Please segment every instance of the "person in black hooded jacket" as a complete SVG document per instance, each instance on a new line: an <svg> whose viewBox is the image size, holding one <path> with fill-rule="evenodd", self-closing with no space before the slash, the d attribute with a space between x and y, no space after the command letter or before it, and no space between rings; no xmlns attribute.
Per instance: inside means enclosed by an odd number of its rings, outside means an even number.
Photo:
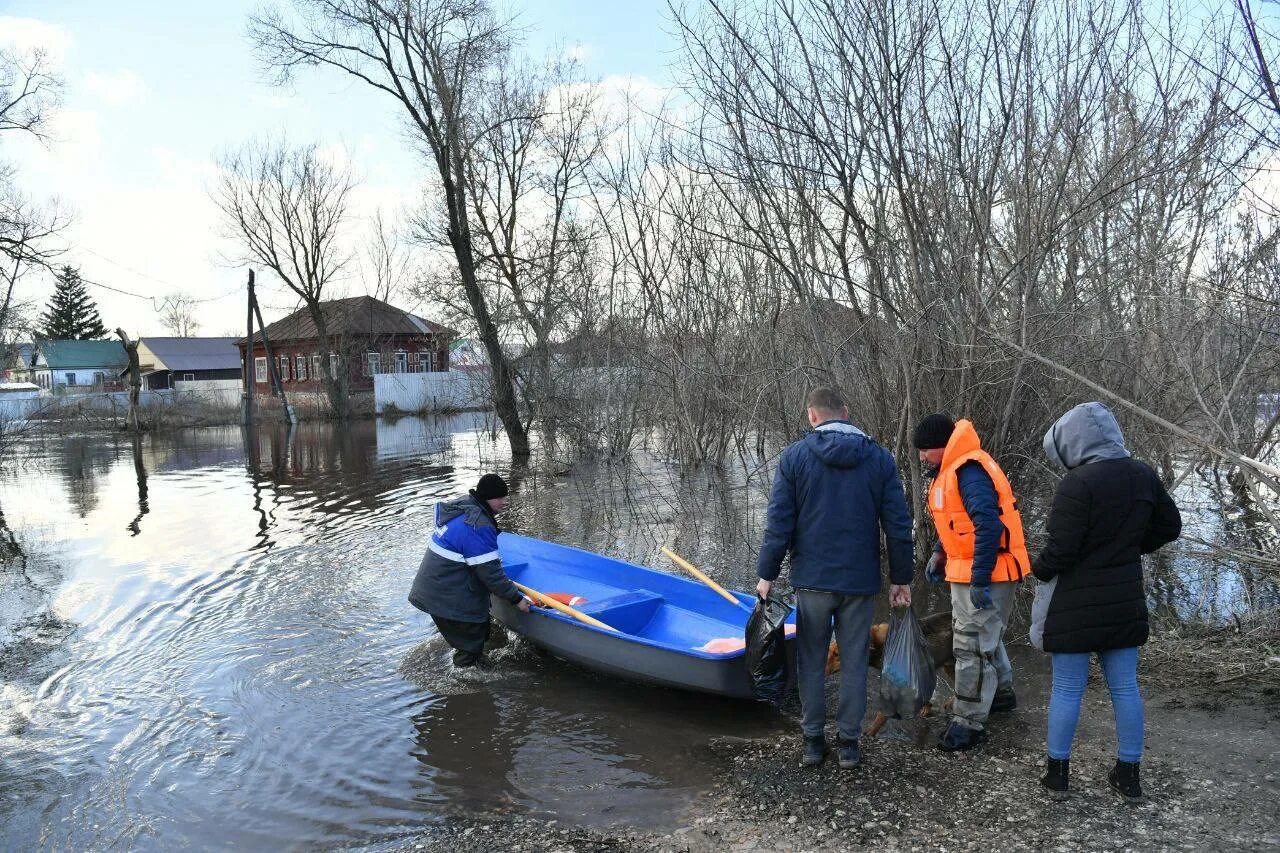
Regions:
<svg viewBox="0 0 1280 853"><path fill-rule="evenodd" d="M1141 557L1176 539L1181 531L1180 513L1153 469L1130 456L1114 414L1099 402L1079 404L1060 418L1044 436L1044 450L1051 461L1068 470L1054 496L1047 522L1047 544L1031 565L1034 576L1044 583L1036 589L1031 636L1033 645L1052 654L1053 683L1048 722L1048 771L1041 781L1056 800L1067 796L1070 752L1088 677L1090 656L1097 655L1111 695L1117 725L1117 763L1109 775L1109 785L1130 803L1142 800L1139 773L1144 733L1144 709L1137 683L1138 648L1148 640L1149 628Z"/></svg>

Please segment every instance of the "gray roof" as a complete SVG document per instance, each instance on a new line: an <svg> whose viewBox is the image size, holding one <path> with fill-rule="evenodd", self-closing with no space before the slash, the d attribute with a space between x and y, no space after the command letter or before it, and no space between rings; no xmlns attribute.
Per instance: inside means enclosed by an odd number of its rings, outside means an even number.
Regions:
<svg viewBox="0 0 1280 853"><path fill-rule="evenodd" d="M143 337L140 342L155 355L157 362L154 367L161 370L180 371L240 369L242 360L237 345L238 337Z"/></svg>
<svg viewBox="0 0 1280 853"><path fill-rule="evenodd" d="M14 343L9 345L8 350L5 357L8 361L7 366L11 368L30 368L35 352L35 343Z"/></svg>

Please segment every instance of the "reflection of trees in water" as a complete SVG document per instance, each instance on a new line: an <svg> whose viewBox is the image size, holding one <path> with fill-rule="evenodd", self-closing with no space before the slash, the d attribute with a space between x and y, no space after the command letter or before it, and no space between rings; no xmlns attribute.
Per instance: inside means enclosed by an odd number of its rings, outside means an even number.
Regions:
<svg viewBox="0 0 1280 853"><path fill-rule="evenodd" d="M61 437L55 440L56 445L52 457L56 468L61 475L67 490L69 500L79 517L84 518L98 506L99 478L108 472L118 455L118 439L95 435Z"/></svg>
<svg viewBox="0 0 1280 853"><path fill-rule="evenodd" d="M431 462L423 458L400 458L391 463L380 463L377 456L377 427L373 421L356 421L345 425L333 423L259 424L243 432L246 465L253 493L253 507L258 516L258 548L272 545L271 532L285 522L285 504L291 514L305 514L321 533L327 529L330 521L391 509L401 509L417 496L402 489L409 482L449 478L455 467Z"/></svg>
<svg viewBox="0 0 1280 853"><path fill-rule="evenodd" d="M749 576L756 498L743 471L709 465L686 469L637 453L623 461L579 463L567 478L543 474L531 476L521 491L516 494L508 523L514 529L639 563L646 563L670 570L670 566L657 550L668 545L714 575L740 583Z"/></svg>
<svg viewBox="0 0 1280 853"><path fill-rule="evenodd" d="M140 521L149 511L149 506L147 472L143 458L142 443L142 436L134 433L131 440L133 461L137 487L137 495L138 513L127 527L132 536L137 536L141 531Z"/></svg>

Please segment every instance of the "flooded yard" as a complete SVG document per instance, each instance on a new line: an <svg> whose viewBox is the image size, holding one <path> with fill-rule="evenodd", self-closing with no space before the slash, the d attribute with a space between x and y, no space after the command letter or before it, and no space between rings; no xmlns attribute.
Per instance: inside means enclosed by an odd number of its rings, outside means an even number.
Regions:
<svg viewBox="0 0 1280 853"><path fill-rule="evenodd" d="M261 431L248 449L237 427L144 438L139 448L119 436L49 437L25 445L5 469L0 506L25 568L5 575L2 639L10 651L0 703L0 824L3 849L197 846L211 842L265 846L398 838L453 811L530 810L591 823L668 821L676 807L712 780L699 751L715 733L760 734L778 725L771 715L694 696L629 687L556 665L522 646L504 653L499 669L482 683L455 678L429 620L406 603L408 587L423 551L435 501L469 488L496 452L488 436L473 422L406 419L393 424L359 423L343 434L327 426ZM597 500L527 501L510 521L571 542L611 543L624 534L607 495Z"/></svg>
<svg viewBox="0 0 1280 853"><path fill-rule="evenodd" d="M755 706L621 683L566 667L517 642L499 653L496 672L460 678L428 620L405 601L439 499L464 491L487 469L511 467L480 419L357 422L344 432L327 425L260 429L247 438L239 428L212 428L130 439L115 435L33 437L18 445L0 472L1 545L8 559L0 588L0 754L0 849L72 849L395 844L451 817L520 813L585 826L676 827L689 803L716 783L715 741L719 737L773 738L793 724ZM515 505L505 523L518 531L662 567L657 548L670 544L729 585L749 589L763 483L706 470L682 471L641 457L625 465L595 464L512 476ZM1175 618L1222 619L1242 606L1276 606L1275 586L1234 569L1174 555L1157 566L1152 603ZM1044 659L1023 648L1014 657L1042 691ZM921 610L945 607L935 587L918 592Z"/></svg>

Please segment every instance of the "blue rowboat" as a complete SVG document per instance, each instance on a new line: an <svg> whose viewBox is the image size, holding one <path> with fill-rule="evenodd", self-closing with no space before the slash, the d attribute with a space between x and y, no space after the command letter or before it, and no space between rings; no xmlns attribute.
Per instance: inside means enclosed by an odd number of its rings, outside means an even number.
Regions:
<svg viewBox="0 0 1280 853"><path fill-rule="evenodd" d="M504 600L492 598L493 613L504 626L557 657L598 672L640 682L738 698L752 698L753 691L743 649L721 652L704 650L711 640L742 639L754 596L732 590L743 606L738 608L701 583L582 550L510 533L501 533L497 542L506 573L515 581L543 593L567 593L587 600L574 608L616 629L617 633L589 625L552 610L536 608L526 615Z"/></svg>

